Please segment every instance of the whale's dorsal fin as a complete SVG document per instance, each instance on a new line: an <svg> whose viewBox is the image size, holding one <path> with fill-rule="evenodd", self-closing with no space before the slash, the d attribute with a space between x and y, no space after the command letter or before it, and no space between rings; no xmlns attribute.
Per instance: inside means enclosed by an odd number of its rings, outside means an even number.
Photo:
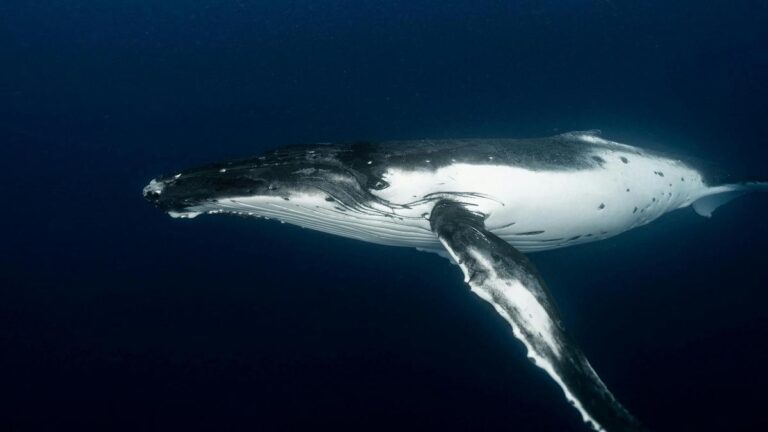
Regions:
<svg viewBox="0 0 768 432"><path fill-rule="evenodd" d="M639 431L643 429L612 395L594 371L581 351L561 325L555 305L544 283L528 259L513 247L486 229L481 215L469 211L461 204L454 201L444 200L437 203L431 212L430 221L433 231L464 273L466 282L477 295L491 304L501 316L511 324L514 334L527 348L529 358L538 366L546 371L564 391L567 399L578 409L585 421L598 431Z"/></svg>

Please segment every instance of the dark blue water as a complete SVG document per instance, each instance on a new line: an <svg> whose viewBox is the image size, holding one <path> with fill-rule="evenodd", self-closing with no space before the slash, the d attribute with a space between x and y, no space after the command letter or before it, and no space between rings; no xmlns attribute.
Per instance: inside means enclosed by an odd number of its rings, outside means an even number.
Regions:
<svg viewBox="0 0 768 432"><path fill-rule="evenodd" d="M639 145L656 145L713 161L733 171L766 174L768 121L768 4L762 1L627 2L610 0L440 1L24 1L0 3L0 166L4 178L0 275L0 430L321 430L458 430L585 431L553 381L529 363L505 323L464 287L459 270L432 254L366 244L275 223L223 217L172 220L143 202L140 189L154 176L203 162L253 154L281 145L300 142L437 137L541 136L568 130L600 128L611 138ZM532 256L559 301L565 322L610 388L652 431L755 431L768 429L764 408L768 351L768 268L766 264L768 195L751 195L721 208L710 221L685 209L613 240Z"/></svg>

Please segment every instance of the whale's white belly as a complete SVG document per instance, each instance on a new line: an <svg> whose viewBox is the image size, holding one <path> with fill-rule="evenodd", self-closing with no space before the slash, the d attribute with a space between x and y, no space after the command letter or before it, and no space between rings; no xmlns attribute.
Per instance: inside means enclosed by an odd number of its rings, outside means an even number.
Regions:
<svg viewBox="0 0 768 432"><path fill-rule="evenodd" d="M650 222L669 211L686 206L698 197L705 186L699 173L676 160L638 154L634 151L607 150L593 156L602 160L600 168L568 171L537 171L514 166L455 164L432 171L425 170L417 171L390 170L385 177L391 187L376 194L389 202L409 205L409 209L394 209L397 215L409 217L418 217L429 213L431 202L415 205L424 195L435 194L469 203L478 211L487 215L486 227L523 252L553 249L603 239ZM429 230L428 220L423 219L409 222L424 230Z"/></svg>

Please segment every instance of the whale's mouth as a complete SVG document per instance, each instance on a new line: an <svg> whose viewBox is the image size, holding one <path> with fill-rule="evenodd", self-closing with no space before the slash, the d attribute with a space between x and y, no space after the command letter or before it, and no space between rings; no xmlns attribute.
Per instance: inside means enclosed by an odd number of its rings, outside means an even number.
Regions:
<svg viewBox="0 0 768 432"><path fill-rule="evenodd" d="M165 192L169 183L173 183L178 177L167 180L152 179L143 189L143 194L144 198L158 208L164 211L174 218L194 218L203 212L195 211L187 207L184 203L170 197L166 196Z"/></svg>
<svg viewBox="0 0 768 432"><path fill-rule="evenodd" d="M310 215L315 207L333 207L335 211L345 213L373 214L390 213L391 209L378 206L379 200L371 194L370 189L381 189L387 184L381 180L369 187L368 178L354 169L347 167L331 155L320 159L316 157L317 150L277 152L264 156L208 165L154 178L143 189L143 197L154 206L175 218L193 218L202 214L228 214L279 217L286 213L297 212Z"/></svg>
<svg viewBox="0 0 768 432"><path fill-rule="evenodd" d="M148 185L144 187L143 191L143 195L147 200L151 202L155 202L159 200L162 194L163 190L165 186L163 182L159 182L155 179L152 179Z"/></svg>

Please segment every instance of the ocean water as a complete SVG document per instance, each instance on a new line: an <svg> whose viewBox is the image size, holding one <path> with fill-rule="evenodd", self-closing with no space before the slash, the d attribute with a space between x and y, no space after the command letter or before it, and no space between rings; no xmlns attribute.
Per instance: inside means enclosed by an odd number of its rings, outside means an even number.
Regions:
<svg viewBox="0 0 768 432"><path fill-rule="evenodd" d="M554 382L528 362L505 322L463 285L459 269L433 254L357 242L273 222L224 217L173 220L145 203L140 190L153 176L201 163L254 154L285 144L366 139L545 136L565 131L600 128L607 137L639 146L660 147L713 162L734 172L768 176L768 3L757 1L629 1L603 0L435 1L53 1L7 0L0 3L0 160L4 176L0 283L0 431L97 430L452 430L587 431ZM532 255L558 301L565 322L613 393L652 431L768 431L764 408L768 351L767 193L735 200L705 220L689 209L672 213L650 225L603 242Z"/></svg>

